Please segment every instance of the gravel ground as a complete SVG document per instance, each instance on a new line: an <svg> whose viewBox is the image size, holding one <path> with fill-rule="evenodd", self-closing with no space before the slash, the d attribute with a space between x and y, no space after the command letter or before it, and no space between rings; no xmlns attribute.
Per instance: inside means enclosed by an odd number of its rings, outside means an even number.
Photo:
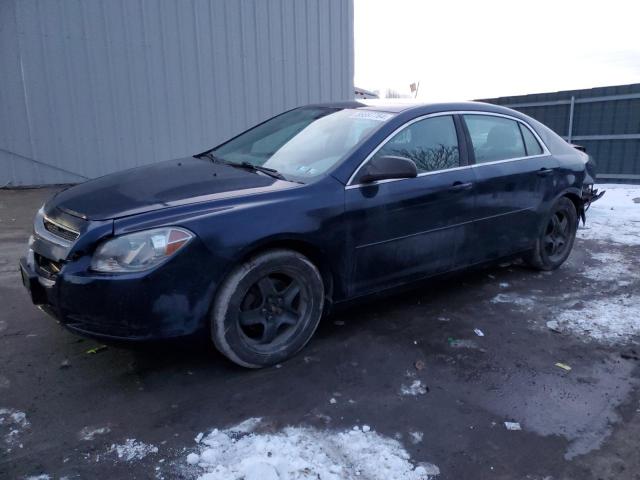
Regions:
<svg viewBox="0 0 640 480"><path fill-rule="evenodd" d="M300 355L276 368L252 372L233 366L204 342L192 341L123 347L112 345L90 354L100 343L72 335L30 304L18 278L17 261L24 249L35 211L53 190L0 190L0 479L74 479L78 478L325 479L640 479L640 187L610 186L604 199L594 206L567 263L555 273L537 273L513 262L418 285L410 291L368 300L339 310L324 321L311 343Z"/></svg>

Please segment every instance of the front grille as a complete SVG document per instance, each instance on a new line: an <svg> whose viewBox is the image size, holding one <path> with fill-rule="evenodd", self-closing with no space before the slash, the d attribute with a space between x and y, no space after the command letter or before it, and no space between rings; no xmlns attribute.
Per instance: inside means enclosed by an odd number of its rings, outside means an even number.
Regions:
<svg viewBox="0 0 640 480"><path fill-rule="evenodd" d="M56 262L36 253L35 252L34 257L36 264L40 271L44 273L48 277L55 277L60 271L63 265L59 262Z"/></svg>
<svg viewBox="0 0 640 480"><path fill-rule="evenodd" d="M45 229L54 235L68 241L73 242L78 238L79 234L72 230L64 227L58 224L52 222L46 218L43 218L43 221Z"/></svg>

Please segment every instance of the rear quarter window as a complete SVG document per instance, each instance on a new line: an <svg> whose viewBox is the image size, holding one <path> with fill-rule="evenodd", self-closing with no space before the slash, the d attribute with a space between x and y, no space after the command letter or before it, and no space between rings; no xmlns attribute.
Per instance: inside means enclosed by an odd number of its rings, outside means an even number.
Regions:
<svg viewBox="0 0 640 480"><path fill-rule="evenodd" d="M529 128L522 124L519 124L524 141L526 150L526 154L529 156L535 155L539 155L543 153L543 149Z"/></svg>

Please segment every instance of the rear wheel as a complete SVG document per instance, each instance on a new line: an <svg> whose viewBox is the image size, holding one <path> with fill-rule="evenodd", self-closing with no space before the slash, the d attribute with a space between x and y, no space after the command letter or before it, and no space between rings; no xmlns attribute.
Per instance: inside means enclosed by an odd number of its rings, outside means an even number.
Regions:
<svg viewBox="0 0 640 480"><path fill-rule="evenodd" d="M304 255L288 250L272 250L256 256L238 266L223 283L216 298L212 312L211 326L213 341L220 352L239 365L251 368L259 368L275 364L287 359L304 347L315 331L322 315L324 292L322 279L316 267Z"/></svg>
<svg viewBox="0 0 640 480"><path fill-rule="evenodd" d="M565 262L571 251L575 238L578 222L576 209L572 201L565 197L561 197L556 202L547 216L543 230L537 239L534 249L525 257L525 261L533 267L542 270L552 270L556 269Z"/></svg>

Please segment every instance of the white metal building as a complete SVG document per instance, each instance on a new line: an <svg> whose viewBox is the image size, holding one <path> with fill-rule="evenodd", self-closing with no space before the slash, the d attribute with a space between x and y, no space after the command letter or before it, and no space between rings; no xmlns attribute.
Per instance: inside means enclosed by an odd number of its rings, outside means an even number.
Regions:
<svg viewBox="0 0 640 480"><path fill-rule="evenodd" d="M91 0L1 0L0 5L0 186L74 183L122 169L199 152L278 112L306 103L353 99L353 0L137 0L115 1Z"/></svg>

